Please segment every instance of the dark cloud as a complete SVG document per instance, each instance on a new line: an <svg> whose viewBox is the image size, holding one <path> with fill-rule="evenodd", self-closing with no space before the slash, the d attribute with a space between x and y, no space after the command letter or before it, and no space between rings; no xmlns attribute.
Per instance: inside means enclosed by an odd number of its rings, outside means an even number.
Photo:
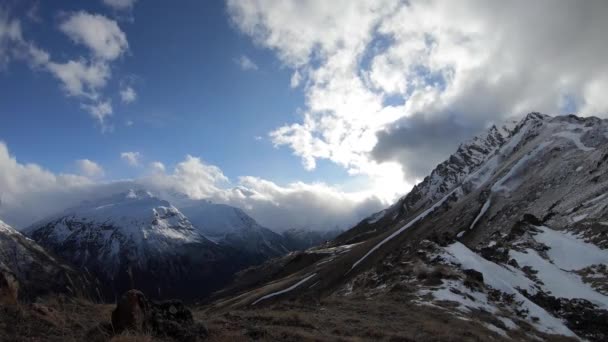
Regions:
<svg viewBox="0 0 608 342"><path fill-rule="evenodd" d="M371 157L378 162L395 161L401 164L407 179L412 181L425 177L439 163L456 150L461 142L472 137L486 126L485 120L462 120L462 115L452 114L430 115L416 114L409 117L403 118L393 124L386 129L378 132L378 142L371 153Z"/></svg>

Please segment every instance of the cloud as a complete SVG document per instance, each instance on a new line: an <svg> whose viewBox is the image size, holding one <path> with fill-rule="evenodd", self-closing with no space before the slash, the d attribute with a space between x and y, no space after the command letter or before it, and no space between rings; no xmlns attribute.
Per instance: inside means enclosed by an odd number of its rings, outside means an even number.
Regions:
<svg viewBox="0 0 608 342"><path fill-rule="evenodd" d="M151 163L150 164L150 168L151 168L153 172L164 172L165 170L165 166L162 162L156 161Z"/></svg>
<svg viewBox="0 0 608 342"><path fill-rule="evenodd" d="M137 94L134 89L130 86L128 86L120 90L120 96L123 103L128 104L134 102L137 98Z"/></svg>
<svg viewBox="0 0 608 342"><path fill-rule="evenodd" d="M61 62L52 59L50 54L37 46L34 42L25 40L22 34L21 25L19 19L12 19L0 7L0 68L4 68L11 60L19 60L25 62L34 70L46 71L59 80L67 96L81 99L80 107L91 114L100 124L103 131L107 131L109 127L104 120L113 113L111 101L103 98L103 91L111 77L111 62L125 52L128 47L126 36L120 29L116 22L101 15L91 14L83 11L69 14L60 25L60 30L70 37L72 41L85 46L90 50L91 54L88 58L81 57ZM124 101L136 99L136 94L132 88L128 87L125 94L121 94Z"/></svg>
<svg viewBox="0 0 608 342"><path fill-rule="evenodd" d="M101 182L93 181L90 177L100 177L103 171L99 165L87 159L77 161L78 170L85 176L69 174L55 174L36 164L22 164L10 155L6 145L0 141L0 219L19 228L24 228L33 223L84 201L106 196L137 187L146 187L162 197L169 197L177 191L198 199L204 198L242 208L262 224L279 231L295 227L319 229L346 228L373 212L380 210L385 204L371 194L359 192L344 192L337 188L320 183L310 184L296 182L281 186L273 182L255 177L241 177L236 184L232 184L219 167L204 163L199 157L187 156L168 173L161 162L154 162L149 165L153 172L133 180Z"/></svg>
<svg viewBox="0 0 608 342"><path fill-rule="evenodd" d="M116 10L128 10L132 9L134 5L137 0L103 0L103 3L108 6L111 7Z"/></svg>
<svg viewBox="0 0 608 342"><path fill-rule="evenodd" d="M93 161L86 159L80 159L75 162L78 169L81 174L87 177L91 177L93 178L100 177L104 175L104 171L102 167Z"/></svg>
<svg viewBox="0 0 608 342"><path fill-rule="evenodd" d="M89 62L85 60L71 60L65 63L61 63L49 62L47 66L48 70L58 79L62 82L64 89L69 96L82 97L90 99L97 99L99 96L99 89L105 87L110 76L109 66L105 63L101 62Z"/></svg>
<svg viewBox="0 0 608 342"><path fill-rule="evenodd" d="M65 208L66 203L69 203L74 193L85 187L92 185L92 181L86 177L70 174L55 174L35 164L24 164L17 161L15 157L10 154L5 143L0 142L0 217L8 223L19 226L26 223L30 223L47 215Z"/></svg>
<svg viewBox="0 0 608 342"><path fill-rule="evenodd" d="M383 208L386 204L370 193L348 193L322 183L310 184L295 182L282 187L273 182L256 177L240 177L234 186L217 166L206 164L199 158L187 155L185 160L177 164L171 173L165 173L158 169L151 175L137 181L152 190L163 192L179 192L196 199L209 199L218 203L223 203L242 208L263 225L276 230L285 230L293 227L320 229L347 228L368 215Z"/></svg>
<svg viewBox="0 0 608 342"><path fill-rule="evenodd" d="M18 43L23 41L22 37L21 26L19 20L9 18L7 13L5 13L0 7L0 69L5 68L10 61L12 56L12 52L11 50L16 42Z"/></svg>
<svg viewBox="0 0 608 342"><path fill-rule="evenodd" d="M113 111L111 103L109 100L97 102L93 104L82 104L81 107L87 111L103 125L105 121L104 121L106 117L112 115Z"/></svg>
<svg viewBox="0 0 608 342"><path fill-rule="evenodd" d="M124 53L128 48L128 44L125 33L121 30L116 21L109 19L102 15L92 14L82 11L71 14L60 26L60 30L73 40L75 43L84 45L89 48L96 58L104 60L114 60Z"/></svg>
<svg viewBox="0 0 608 342"><path fill-rule="evenodd" d="M302 77L300 73L296 70L292 75L292 76L290 79L290 86L291 88L295 88L299 86L302 79Z"/></svg>
<svg viewBox="0 0 608 342"><path fill-rule="evenodd" d="M286 146L302 159L305 169L315 169L317 159L329 160L345 168L352 174L366 175L372 180L384 179L389 162L400 162L403 172L392 173L397 188L402 189L420 179L439 161L455 150L461 140L472 136L490 124L531 111L554 113L563 112L564 97L575 99L580 114L607 116L608 102L603 94L608 90L608 64L604 60L608 47L603 41L608 24L604 19L608 12L605 1L592 1L574 4L569 1L534 1L490 2L475 0L461 2L388 0L382 1L247 1L228 0L228 12L235 26L259 45L272 50L283 63L294 71L290 86L304 84L306 103L299 120L277 128L270 135L276 146Z"/></svg>
<svg viewBox="0 0 608 342"><path fill-rule="evenodd" d="M141 154L138 152L122 152L120 155L121 158L131 166L139 166L140 164Z"/></svg>
<svg viewBox="0 0 608 342"><path fill-rule="evenodd" d="M258 70L258 66L248 57L244 55L242 55L234 60L241 69L246 71L251 70Z"/></svg>
<svg viewBox="0 0 608 342"><path fill-rule="evenodd" d="M7 14L0 9L0 67L4 67L12 60L20 60L26 62L33 69L48 72L61 82L62 87L67 96L81 99L80 107L86 111L100 123L103 131L108 130L110 126L104 121L113 113L111 101L103 98L103 91L111 77L111 61L119 57L129 47L125 35L121 30L116 22L101 15L91 14L82 11L70 14L60 25L60 30L70 37L76 43L85 45L91 51L91 55L87 58L82 57L61 62L52 59L48 52L40 48L33 42L25 40L22 35L20 20L10 19ZM128 87L125 94L121 93L123 100L134 100L136 95L133 89Z"/></svg>

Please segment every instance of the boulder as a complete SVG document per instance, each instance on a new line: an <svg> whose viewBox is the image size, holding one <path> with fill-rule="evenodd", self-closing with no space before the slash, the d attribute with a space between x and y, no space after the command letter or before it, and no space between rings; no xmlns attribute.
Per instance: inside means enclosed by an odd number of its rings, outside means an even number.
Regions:
<svg viewBox="0 0 608 342"><path fill-rule="evenodd" d="M121 298L112 314L112 318L113 332L117 334L125 330L142 331L164 339L171 339L176 341L197 342L202 340L207 337L208 332L205 326L201 323L194 320L192 313L180 300L171 300L160 302L156 302L148 301L143 293L137 290L130 290L124 294Z"/></svg>
<svg viewBox="0 0 608 342"><path fill-rule="evenodd" d="M143 331L147 328L146 324L149 319L149 303L144 294L137 290L130 290L123 294L112 314L112 323L114 331L118 333L127 330Z"/></svg>

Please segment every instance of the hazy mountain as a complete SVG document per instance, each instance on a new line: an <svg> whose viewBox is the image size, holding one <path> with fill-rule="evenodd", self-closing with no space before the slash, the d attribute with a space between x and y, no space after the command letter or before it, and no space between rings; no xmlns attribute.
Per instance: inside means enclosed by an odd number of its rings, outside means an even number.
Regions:
<svg viewBox="0 0 608 342"><path fill-rule="evenodd" d="M131 190L126 192L84 203L36 224L26 230L35 241L86 271L99 278L101 291L106 298L113 298L132 286L139 288L156 297L200 298L227 282L235 271L250 263L246 255L231 248L217 244L204 237L180 211L168 202L160 199L143 190Z"/></svg>
<svg viewBox="0 0 608 342"><path fill-rule="evenodd" d="M230 246L253 255L261 261L286 254L289 250L285 240L282 236L267 228L260 225L242 210L225 204L216 204L206 200L187 200L183 199L177 204L181 212L185 214L196 229L206 237L219 244Z"/></svg>

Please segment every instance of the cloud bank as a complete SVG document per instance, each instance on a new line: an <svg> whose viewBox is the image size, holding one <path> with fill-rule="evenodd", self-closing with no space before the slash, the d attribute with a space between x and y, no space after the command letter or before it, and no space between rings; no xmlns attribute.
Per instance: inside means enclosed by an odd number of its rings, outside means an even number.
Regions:
<svg viewBox="0 0 608 342"><path fill-rule="evenodd" d="M607 116L608 102L604 95L608 89L608 64L605 59L608 48L604 41L608 26L608 3L601 0L578 2L564 0L518 1L403 1L399 0L361 1L340 0L280 1L263 0L249 1L227 0L228 11L235 26L259 45L274 51L283 64L293 70L292 87L302 86L306 96L306 105L299 120L277 128L269 134L275 145L289 147L307 169L314 169L318 159L327 159L348 169L351 173L367 175L373 179L386 176L386 162L399 162L403 171L392 180L398 190L420 179L457 147L458 143L491 124L532 111L559 113L574 111L584 115Z"/></svg>
<svg viewBox="0 0 608 342"><path fill-rule="evenodd" d="M168 172L161 162L152 162L141 177L133 180L100 182L94 179L103 176L103 168L92 160L84 159L75 162L81 175L67 174L55 174L35 164L23 164L10 154L6 145L0 141L0 218L18 228L22 228L81 202L138 187L149 189L161 197L170 199L178 193L197 199L208 199L218 203L224 203L242 208L262 224L278 231L296 227L317 229L346 228L373 212L380 210L385 205L377 198L367 193L347 193L325 184L308 184L297 182L283 186L257 177L242 177L232 184L219 167L204 163L200 158L188 156Z"/></svg>

